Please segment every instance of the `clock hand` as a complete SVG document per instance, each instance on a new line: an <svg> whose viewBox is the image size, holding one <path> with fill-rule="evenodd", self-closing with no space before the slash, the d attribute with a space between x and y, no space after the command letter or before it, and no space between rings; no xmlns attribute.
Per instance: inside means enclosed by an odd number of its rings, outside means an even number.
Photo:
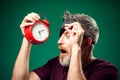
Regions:
<svg viewBox="0 0 120 80"><path fill-rule="evenodd" d="M44 30L39 31L42 32L46 30Z"/></svg>
<svg viewBox="0 0 120 80"><path fill-rule="evenodd" d="M41 31L38 31L38 32L40 35L40 37L42 37L41 34Z"/></svg>

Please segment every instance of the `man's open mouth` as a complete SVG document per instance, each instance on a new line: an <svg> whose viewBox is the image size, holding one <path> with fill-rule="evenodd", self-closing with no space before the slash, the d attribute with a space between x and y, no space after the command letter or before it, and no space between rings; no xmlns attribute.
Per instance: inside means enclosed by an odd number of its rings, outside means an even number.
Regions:
<svg viewBox="0 0 120 80"><path fill-rule="evenodd" d="M60 50L61 54L66 54L68 52L66 50L62 49Z"/></svg>

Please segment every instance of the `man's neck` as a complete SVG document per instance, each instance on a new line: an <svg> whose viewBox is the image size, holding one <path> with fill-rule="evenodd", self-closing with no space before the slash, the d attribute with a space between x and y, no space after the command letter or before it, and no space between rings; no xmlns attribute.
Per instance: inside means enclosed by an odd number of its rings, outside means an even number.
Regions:
<svg viewBox="0 0 120 80"><path fill-rule="evenodd" d="M91 63L96 59L92 54L92 52L88 52L90 51L87 52L83 54L85 55L82 55L82 66L83 68L90 64Z"/></svg>

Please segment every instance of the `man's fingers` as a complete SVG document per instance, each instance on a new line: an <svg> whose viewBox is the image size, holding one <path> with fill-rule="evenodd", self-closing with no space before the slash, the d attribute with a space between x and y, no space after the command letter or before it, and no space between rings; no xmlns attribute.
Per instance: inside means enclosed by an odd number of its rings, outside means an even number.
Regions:
<svg viewBox="0 0 120 80"><path fill-rule="evenodd" d="M29 16L30 17L26 16L23 21L22 23L29 22L35 23L33 22L35 22L34 18Z"/></svg>
<svg viewBox="0 0 120 80"><path fill-rule="evenodd" d="M20 25L20 29L21 28L28 26L35 24L30 22L28 23L24 23Z"/></svg>
<svg viewBox="0 0 120 80"><path fill-rule="evenodd" d="M30 14L27 15L33 18L33 19L37 21L37 20L41 19L40 18L39 14L37 14L33 12Z"/></svg>
<svg viewBox="0 0 120 80"><path fill-rule="evenodd" d="M35 24L33 23L23 23L25 24L21 24L20 26L23 36L25 34L24 31L25 27Z"/></svg>
<svg viewBox="0 0 120 80"><path fill-rule="evenodd" d="M76 30L81 29L82 30L83 29L80 24L81 23L76 22L69 24L65 24L64 27L65 29Z"/></svg>
<svg viewBox="0 0 120 80"><path fill-rule="evenodd" d="M72 29L74 25L75 24L66 24L63 26L67 29L71 29L72 31Z"/></svg>
<svg viewBox="0 0 120 80"><path fill-rule="evenodd" d="M26 16L25 17L23 21L24 22L33 22L34 24L34 22L39 20L40 18L41 17L37 14L32 12L33 13L30 13Z"/></svg>
<svg viewBox="0 0 120 80"><path fill-rule="evenodd" d="M70 31L74 32L74 34L79 33L84 30L82 29L81 25L77 22L73 22L75 23L67 24L63 25L66 27L64 27L67 31L72 30Z"/></svg>

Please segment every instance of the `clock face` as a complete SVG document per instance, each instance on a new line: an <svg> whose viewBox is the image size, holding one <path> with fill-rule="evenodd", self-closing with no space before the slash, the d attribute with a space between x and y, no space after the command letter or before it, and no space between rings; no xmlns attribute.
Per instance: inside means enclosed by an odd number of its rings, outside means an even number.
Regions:
<svg viewBox="0 0 120 80"><path fill-rule="evenodd" d="M39 23L34 25L32 30L32 34L35 39L39 41L43 41L48 38L49 34L49 31L47 26L43 24Z"/></svg>

